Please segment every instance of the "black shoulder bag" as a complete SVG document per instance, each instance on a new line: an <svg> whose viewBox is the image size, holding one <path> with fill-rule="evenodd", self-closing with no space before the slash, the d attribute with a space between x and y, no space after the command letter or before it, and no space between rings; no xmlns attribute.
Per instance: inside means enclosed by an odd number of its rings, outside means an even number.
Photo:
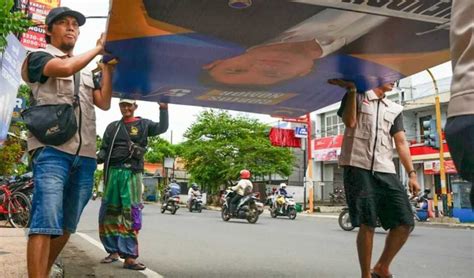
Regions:
<svg viewBox="0 0 474 278"><path fill-rule="evenodd" d="M33 103L32 106L21 113L27 128L38 140L44 144L57 146L65 143L74 136L78 129L78 125L74 111L76 107L80 106L79 97L80 71L74 75L74 100L72 104L56 104L36 105L36 100L33 99Z"/></svg>

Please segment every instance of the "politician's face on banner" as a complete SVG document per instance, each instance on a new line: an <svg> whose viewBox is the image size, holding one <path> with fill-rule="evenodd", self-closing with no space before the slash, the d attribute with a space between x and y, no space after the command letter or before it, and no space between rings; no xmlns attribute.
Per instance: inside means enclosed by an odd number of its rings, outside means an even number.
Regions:
<svg viewBox="0 0 474 278"><path fill-rule="evenodd" d="M260 86L265 86L272 85L309 74L312 70L314 62L305 52L297 51L292 51L287 47L276 47L261 47L252 49L241 55L225 59L215 61L204 66L203 69L208 71L209 76L214 82L225 85Z"/></svg>

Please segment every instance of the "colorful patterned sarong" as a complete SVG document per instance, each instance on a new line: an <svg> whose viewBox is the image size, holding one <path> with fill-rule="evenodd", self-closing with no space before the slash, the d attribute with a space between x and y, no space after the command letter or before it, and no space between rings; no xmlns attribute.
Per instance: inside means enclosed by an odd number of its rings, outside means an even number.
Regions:
<svg viewBox="0 0 474 278"><path fill-rule="evenodd" d="M107 184L104 189L104 193L99 214L99 233L101 241L108 253L117 253L123 258L138 258L138 243L137 238L138 232L141 228L142 220L141 210L144 208L141 202L142 186L142 177L141 173L134 173L130 170L125 168L117 168L111 167L109 170L109 176Z"/></svg>

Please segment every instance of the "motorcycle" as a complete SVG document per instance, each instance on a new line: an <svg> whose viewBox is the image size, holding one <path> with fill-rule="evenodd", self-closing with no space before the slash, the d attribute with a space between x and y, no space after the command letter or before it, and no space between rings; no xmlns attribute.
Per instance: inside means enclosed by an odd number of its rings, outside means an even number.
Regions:
<svg viewBox="0 0 474 278"><path fill-rule="evenodd" d="M419 222L423 222L428 221L428 196L431 190L427 189L426 189L422 195L421 193L417 196L413 196L410 198L410 202L413 214L414 214L414 219Z"/></svg>
<svg viewBox="0 0 474 278"><path fill-rule="evenodd" d="M294 196L287 196L277 195L271 203L269 208L270 214L272 218L276 218L279 216L285 216L289 217L289 219L293 220L296 218L297 214L296 207L296 203L294 200ZM281 202L280 206L277 205L278 202Z"/></svg>
<svg viewBox="0 0 474 278"><path fill-rule="evenodd" d="M264 209L264 204L261 202L257 200L255 200L255 202L257 209L259 215L263 213Z"/></svg>
<svg viewBox="0 0 474 278"><path fill-rule="evenodd" d="M338 187L334 189L334 193L329 193L330 197L330 201L332 205L339 204L343 204L346 202L345 193L343 189Z"/></svg>
<svg viewBox="0 0 474 278"><path fill-rule="evenodd" d="M425 190L425 194L417 196L411 197L410 200L413 216L415 222L423 222L427 221L427 218L423 218L419 216L419 214L420 210L422 210L424 206L423 205L421 209L417 209L417 204L421 203L425 204L425 201L427 205L427 194ZM356 227L352 226L352 225L349 214L349 210L346 206L345 209L344 207L339 215L338 220L338 222L339 226L345 231L351 231ZM377 217L376 227L381 227L381 223L379 219ZM415 226L411 226L410 229L410 233L414 230Z"/></svg>
<svg viewBox="0 0 474 278"><path fill-rule="evenodd" d="M202 206L203 200L202 202L202 197L201 195L197 195L197 196L192 197L192 199L189 206L189 212L193 212L194 210L200 213L202 212Z"/></svg>
<svg viewBox="0 0 474 278"><path fill-rule="evenodd" d="M172 215L176 214L176 213L179 208L180 197L176 195L176 196L169 197L166 201L163 202L161 207L161 211L162 215L166 210L170 211Z"/></svg>
<svg viewBox="0 0 474 278"><path fill-rule="evenodd" d="M98 192L95 190L93 190L92 197L91 198L92 200L96 200L98 196Z"/></svg>
<svg viewBox="0 0 474 278"><path fill-rule="evenodd" d="M231 199L235 196L235 192L231 190L227 190L225 195L223 197L223 203L221 212L221 216L224 221L228 221L232 218L242 219L246 219L249 223L253 224L257 222L260 212L257 204L258 200L256 194L252 193L242 197L239 202L236 209L235 213L230 213L230 203Z"/></svg>

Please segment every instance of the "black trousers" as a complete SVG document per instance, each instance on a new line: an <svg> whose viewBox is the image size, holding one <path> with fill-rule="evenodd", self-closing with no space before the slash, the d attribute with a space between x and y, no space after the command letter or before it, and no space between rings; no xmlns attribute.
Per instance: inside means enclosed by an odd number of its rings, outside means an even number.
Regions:
<svg viewBox="0 0 474 278"><path fill-rule="evenodd" d="M231 212L235 212L236 209L240 200L243 196L237 194L231 199L230 204L230 210Z"/></svg>
<svg viewBox="0 0 474 278"><path fill-rule="evenodd" d="M448 118L445 128L446 137L450 152L458 172L463 179L471 182L470 200L472 209L474 209L474 192L472 189L472 183L474 183L474 115L466 115L464 116L459 116Z"/></svg>

